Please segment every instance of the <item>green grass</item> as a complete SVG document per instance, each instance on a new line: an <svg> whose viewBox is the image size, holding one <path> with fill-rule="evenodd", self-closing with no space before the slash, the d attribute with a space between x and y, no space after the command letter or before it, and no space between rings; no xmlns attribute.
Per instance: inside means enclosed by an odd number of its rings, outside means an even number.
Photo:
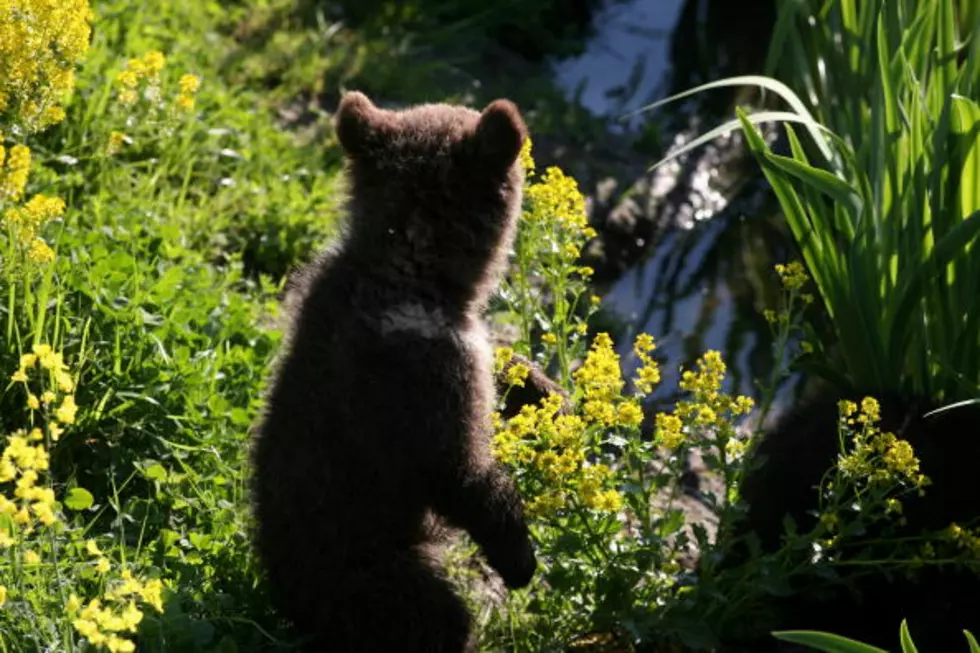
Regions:
<svg viewBox="0 0 980 653"><path fill-rule="evenodd" d="M60 350L77 381L78 420L51 449L51 481L59 499L72 486L88 489L95 501L67 518L62 532L26 537L9 551L12 576L0 573L9 595L0 615L0 641L4 650L26 651L57 643L70 648L80 640L64 623L65 579L75 577L71 590L97 597L122 567L168 579L164 613L144 610L140 650L229 650L230 642L247 651L270 646L280 627L261 588L249 541L247 435L259 405L263 379L278 342L276 296L282 278L334 230L339 204L339 152L329 145L330 128L306 138L279 125L262 76L249 78L236 66L241 51L232 33L245 6L229 10L217 4L186 1L148 5L121 1L97 3L94 39L65 122L30 141L35 160L27 191L63 197L69 207L63 219L47 224L42 233L58 254L51 266L15 266L9 239L0 246L0 367L5 379L18 368L18 356L39 341ZM116 76L127 60L153 50L164 51L168 60L160 78L164 106L175 96L178 78L187 71L203 78L193 115L174 115L147 102L132 108L118 106ZM0 433L30 425L23 389L13 383L0 386ZM114 567L103 580L92 572L93 561L69 552L84 538L96 538ZM17 555L30 548L61 567L58 578L17 567ZM129 137L117 155L105 155L113 131Z"/></svg>

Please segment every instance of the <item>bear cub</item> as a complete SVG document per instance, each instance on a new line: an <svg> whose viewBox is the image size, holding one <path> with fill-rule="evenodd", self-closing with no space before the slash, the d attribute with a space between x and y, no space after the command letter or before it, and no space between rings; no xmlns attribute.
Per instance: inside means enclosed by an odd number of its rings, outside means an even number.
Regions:
<svg viewBox="0 0 980 653"><path fill-rule="evenodd" d="M277 603L315 651L398 651L453 652L476 649L470 615L444 574L437 541L440 520L467 531L509 588L527 586L537 563L516 488L488 451L494 399L492 351L481 313L504 268L520 211L523 174L518 158L528 133L517 108L509 101L497 100L481 111L434 103L398 111L380 110L362 93L345 94L335 117L337 135L345 153L349 186L349 222L342 239L300 274L288 314L291 320L253 440L253 494L257 547Z"/></svg>

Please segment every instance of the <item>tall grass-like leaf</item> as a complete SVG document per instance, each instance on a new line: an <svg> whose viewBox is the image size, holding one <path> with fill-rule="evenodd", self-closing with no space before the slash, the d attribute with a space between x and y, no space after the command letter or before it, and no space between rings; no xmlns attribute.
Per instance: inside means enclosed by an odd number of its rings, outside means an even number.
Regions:
<svg viewBox="0 0 980 653"><path fill-rule="evenodd" d="M969 646L970 653L980 653L980 645L972 634L972 633L968 631L964 631L964 634L967 639Z"/></svg>
<svg viewBox="0 0 980 653"><path fill-rule="evenodd" d="M782 631L772 633L775 638L788 642L801 645L827 653L888 653L887 651L842 636L814 631Z"/></svg>
<svg viewBox="0 0 980 653"><path fill-rule="evenodd" d="M900 628L900 640L903 653L919 653L912 639L908 628L907 621L903 619Z"/></svg>
<svg viewBox="0 0 980 653"><path fill-rule="evenodd" d="M738 113L737 119L781 205L788 224L835 328L823 336L823 350L839 352L823 369L837 368L849 385L869 391L912 391L942 401L969 399L980 387L980 258L975 255L980 224L976 214L980 204L980 110L970 94L980 88L980 28L972 11L959 11L947 0L873 0L795 0L779 4L776 29L768 60L769 72L782 78L746 76L716 81L663 100L649 108L716 87L749 84L777 94L788 106L788 111ZM792 156L774 155L754 127L764 116L785 123ZM805 125L808 143L800 142L790 123ZM814 146L822 156L811 163L806 145ZM695 142L701 145L715 130Z"/></svg>

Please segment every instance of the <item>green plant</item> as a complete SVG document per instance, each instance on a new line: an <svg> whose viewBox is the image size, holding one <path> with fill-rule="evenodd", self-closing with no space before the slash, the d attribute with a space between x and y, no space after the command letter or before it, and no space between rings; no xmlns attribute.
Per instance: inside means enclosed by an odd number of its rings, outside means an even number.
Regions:
<svg viewBox="0 0 980 653"><path fill-rule="evenodd" d="M504 605L482 607L484 644L493 649L548 650L591 642L709 647L735 634L762 633L769 594L789 591L799 579L825 583L837 567L855 564L855 555L866 568L903 568L922 560L919 547L936 540L929 563L947 562L970 554L976 535L961 530L951 548L952 533L933 534L886 553L876 546L888 540L892 522L901 516L901 498L927 483L908 444L880 431L877 402L868 397L860 406L841 404L839 464L829 470L821 490L821 518L812 529L789 532L783 547L773 554L748 556L733 567L718 565L734 542L727 536L740 512L739 485L754 432L738 427L739 418L753 410L754 401L724 392L726 368L719 352L708 351L680 379L681 399L672 410L656 414L647 433L640 401L661 379L652 336L638 334L632 351L640 365L633 379L625 380L610 336L599 332L587 345L587 321L595 309L584 281L590 274L574 263L586 229L581 198L573 181L554 168L536 176L529 152L523 161L530 173L512 270L502 290L503 304L494 318L515 325L518 336L512 346L497 350L497 370L507 369L511 385L522 385L528 370L520 363L508 365L515 349L553 372L568 396L554 394L507 420L495 415L494 454L512 468L529 514L542 568L528 591L511 593ZM768 382L776 383L791 361L790 336L800 329L802 309L811 301L802 264L776 267L784 288L783 307L765 314L773 327L779 365ZM697 520L686 510L681 484L685 455L697 454L720 482L719 492L706 497L710 521ZM684 558L694 555L702 557L696 579ZM878 535L871 543L865 535L872 527ZM768 409L771 393L765 391L763 412ZM461 573L464 586L473 578Z"/></svg>
<svg viewBox="0 0 980 653"><path fill-rule="evenodd" d="M693 147L725 130L741 126L776 194L834 329L832 333L814 333L811 340L819 346L809 366L845 387L906 392L951 401L980 393L980 311L975 300L980 292L980 259L974 254L975 239L980 230L980 201L976 181L980 175L980 107L974 99L980 89L980 36L968 3L961 3L959 31L954 3L937 0L918 2L903 0L861 3L850 0L796 1L781 4L772 57L780 72L803 90L802 97L774 78L753 76L716 81L660 103L719 86L753 84L780 95L792 111L745 113L689 144ZM774 155L753 124L772 121L784 122L793 156ZM814 164L790 123L802 124L811 136L818 162Z"/></svg>
<svg viewBox="0 0 980 653"><path fill-rule="evenodd" d="M883 650L854 640L823 632L803 631L785 631L772 633L775 637L781 640L802 645L815 650L823 651L827 653L888 653ZM917 653L917 649L908 630L907 623L903 620L900 627L900 641L903 653ZM980 646L972 634L968 631L963 631L971 653L980 653Z"/></svg>

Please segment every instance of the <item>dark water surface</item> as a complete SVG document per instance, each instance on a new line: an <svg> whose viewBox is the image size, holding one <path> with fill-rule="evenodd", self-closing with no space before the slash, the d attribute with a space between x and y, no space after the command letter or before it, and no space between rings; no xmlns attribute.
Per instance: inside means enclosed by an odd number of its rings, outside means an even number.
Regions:
<svg viewBox="0 0 980 653"><path fill-rule="evenodd" d="M650 174L632 199L650 224L634 233L643 253L612 281L599 284L605 316L602 327L613 332L628 375L637 365L631 351L632 340L639 331L655 335L663 368L663 383L651 399L655 406L672 403L681 364L690 367L707 348L720 350L729 366L730 391L759 397L756 380L768 379L773 366L772 337L761 311L778 308L779 288L772 266L792 258L792 249L773 196L753 160L745 154L740 133L736 133ZM581 56L555 64L555 78L564 91L596 115L617 117L665 96L713 79L761 71L769 35L759 14L736 36L730 0L635 0L609 3L595 18L596 32ZM671 150L730 117L738 96L713 94L699 101L669 106L654 116L646 114L621 128L638 134L652 117L664 146L649 155L651 165ZM798 377L781 385L778 404L786 400Z"/></svg>

